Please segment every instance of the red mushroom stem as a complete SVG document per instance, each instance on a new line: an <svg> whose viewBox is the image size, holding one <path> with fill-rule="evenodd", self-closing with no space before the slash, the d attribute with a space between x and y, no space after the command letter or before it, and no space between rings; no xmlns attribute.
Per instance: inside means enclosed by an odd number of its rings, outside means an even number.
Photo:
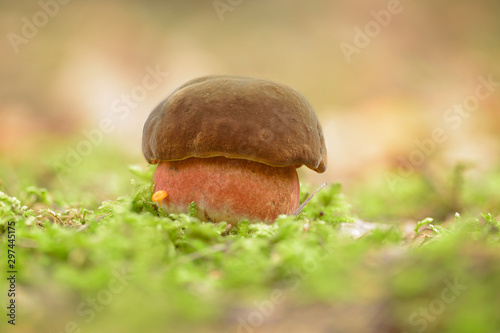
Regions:
<svg viewBox="0 0 500 333"><path fill-rule="evenodd" d="M162 190L168 192L168 197L161 202L166 211L173 213L188 213L188 205L194 201L198 208L198 217L203 220L217 222L226 221L234 225L244 218L250 221L264 221L271 224L280 214L292 214L298 207L300 194L298 177L295 166L281 167L276 167L252 161L240 159L229 159L224 157L198 158L194 157L179 161L161 161L158 165L154 175L154 192Z"/></svg>

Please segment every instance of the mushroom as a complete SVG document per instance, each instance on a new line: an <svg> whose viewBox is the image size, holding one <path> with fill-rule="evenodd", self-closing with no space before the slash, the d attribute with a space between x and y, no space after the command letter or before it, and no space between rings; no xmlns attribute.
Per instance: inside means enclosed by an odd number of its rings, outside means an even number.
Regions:
<svg viewBox="0 0 500 333"><path fill-rule="evenodd" d="M266 80L234 75L216 75L194 79L179 87L151 112L144 125L142 149L148 164L158 164L153 177L154 183L155 199L168 213L188 213L190 202L195 202L198 208L198 218L204 221L237 223L244 218L252 222L261 221L271 223L281 214L292 214L299 205L300 186L296 169L303 164L321 174L327 167L327 155L322 130L313 109L304 96L287 86Z"/></svg>

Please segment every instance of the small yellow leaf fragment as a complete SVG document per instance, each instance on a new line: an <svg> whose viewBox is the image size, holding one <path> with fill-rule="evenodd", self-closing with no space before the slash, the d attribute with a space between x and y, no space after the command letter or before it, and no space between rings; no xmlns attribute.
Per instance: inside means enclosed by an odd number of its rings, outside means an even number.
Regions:
<svg viewBox="0 0 500 333"><path fill-rule="evenodd" d="M160 205L161 205L162 200L166 198L168 195L166 191L162 190L155 192L152 197L152 200Z"/></svg>

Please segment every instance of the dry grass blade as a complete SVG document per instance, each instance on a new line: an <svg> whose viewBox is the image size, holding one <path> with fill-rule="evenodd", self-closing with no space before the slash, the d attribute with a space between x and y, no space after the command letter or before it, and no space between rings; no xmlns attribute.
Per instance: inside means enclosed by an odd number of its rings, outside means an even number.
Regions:
<svg viewBox="0 0 500 333"><path fill-rule="evenodd" d="M300 213L309 202L321 189L327 185L327 183L326 182L321 185L305 200L292 215L294 216L298 216Z"/></svg>

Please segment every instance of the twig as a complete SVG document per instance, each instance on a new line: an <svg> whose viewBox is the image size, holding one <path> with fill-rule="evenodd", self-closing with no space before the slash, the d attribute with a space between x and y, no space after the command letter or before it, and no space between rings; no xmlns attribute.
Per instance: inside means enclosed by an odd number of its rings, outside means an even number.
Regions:
<svg viewBox="0 0 500 333"><path fill-rule="evenodd" d="M326 182L321 185L305 200L292 215L294 216L298 216L298 215L315 195L324 187L328 184Z"/></svg>

